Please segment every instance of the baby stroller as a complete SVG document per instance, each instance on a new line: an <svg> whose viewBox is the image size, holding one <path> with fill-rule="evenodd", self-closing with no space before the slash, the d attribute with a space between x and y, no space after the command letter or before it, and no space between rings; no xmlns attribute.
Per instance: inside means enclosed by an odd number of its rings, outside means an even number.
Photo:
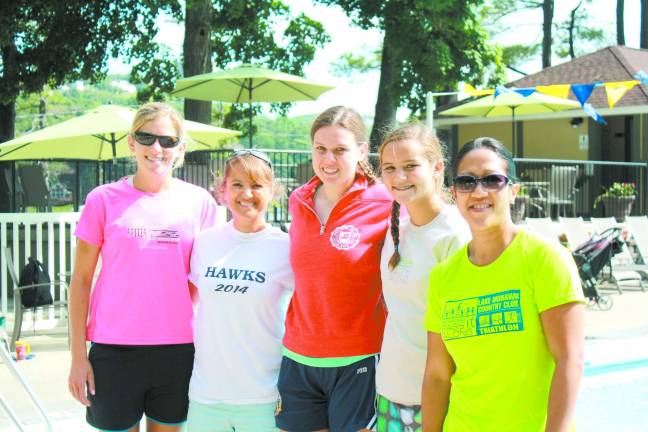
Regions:
<svg viewBox="0 0 648 432"><path fill-rule="evenodd" d="M588 301L595 303L602 310L610 310L613 305L613 299L609 296L598 292L597 285L599 282L607 280L611 275L611 261L614 256L622 251L623 243L621 236L621 228L616 227L605 230L602 234L595 235L578 247L572 254L577 265L581 281L584 294Z"/></svg>

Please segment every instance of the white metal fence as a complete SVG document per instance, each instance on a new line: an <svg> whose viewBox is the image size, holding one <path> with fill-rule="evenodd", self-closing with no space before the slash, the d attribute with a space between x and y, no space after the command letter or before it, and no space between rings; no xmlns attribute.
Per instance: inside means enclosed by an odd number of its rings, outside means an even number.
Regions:
<svg viewBox="0 0 648 432"><path fill-rule="evenodd" d="M51 280L56 280L65 278L72 272L73 258L75 254L76 240L73 235L80 213L0 213L0 250L5 251L8 245L11 249L11 256L16 274L20 272L30 255L45 264ZM7 314L9 307L9 290L13 288L9 282L7 269L2 252L2 262L0 270L0 313ZM52 293L54 300L66 300L66 293L63 289Z"/></svg>

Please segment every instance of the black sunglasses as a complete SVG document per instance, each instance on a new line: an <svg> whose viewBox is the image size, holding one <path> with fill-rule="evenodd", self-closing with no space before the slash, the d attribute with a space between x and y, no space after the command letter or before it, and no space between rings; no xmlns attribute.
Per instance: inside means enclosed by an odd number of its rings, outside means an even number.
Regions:
<svg viewBox="0 0 648 432"><path fill-rule="evenodd" d="M177 146L180 141L178 137L170 136L163 136L141 132L134 132L132 135L135 140L140 144L146 146L152 146L157 139L161 147L166 148L173 148Z"/></svg>
<svg viewBox="0 0 648 432"><path fill-rule="evenodd" d="M473 192L476 188L478 183L482 185L483 188L488 191L497 191L512 183L510 179L506 176L501 174L490 174L479 178L471 175L459 175L454 178L454 188L459 192Z"/></svg>
<svg viewBox="0 0 648 432"><path fill-rule="evenodd" d="M239 150L235 150L232 154L228 159L229 160L235 157L250 155L259 159L268 164L272 169L272 164L269 158L264 152L254 149L243 149Z"/></svg>

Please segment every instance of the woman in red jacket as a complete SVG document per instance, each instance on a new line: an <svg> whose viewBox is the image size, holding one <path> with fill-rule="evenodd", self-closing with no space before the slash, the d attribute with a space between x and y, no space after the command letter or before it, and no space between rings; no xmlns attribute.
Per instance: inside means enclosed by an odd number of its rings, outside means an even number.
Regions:
<svg viewBox="0 0 648 432"><path fill-rule="evenodd" d="M353 431L371 429L375 422L375 366L381 345L386 313L382 297L380 274L380 255L391 210L391 198L383 185L378 184L367 160L368 146L364 124L356 110L336 105L316 117L311 129L313 168L316 176L292 193L289 204L292 217L290 232L290 257L295 277L295 291L287 313L284 352L278 386L281 399L277 408L277 427L287 431Z"/></svg>

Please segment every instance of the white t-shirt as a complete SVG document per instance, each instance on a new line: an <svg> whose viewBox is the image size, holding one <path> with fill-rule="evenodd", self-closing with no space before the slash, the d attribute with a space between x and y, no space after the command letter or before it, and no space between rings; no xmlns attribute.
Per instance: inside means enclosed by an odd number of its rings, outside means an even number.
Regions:
<svg viewBox="0 0 648 432"><path fill-rule="evenodd" d="M236 230L230 222L224 226L203 231L195 241L191 259L190 281L198 288L200 300L194 324L195 359L189 390L189 398L201 403L255 404L274 402L278 397L277 382L282 355L282 341L286 309L293 290L293 276L289 261L289 240L287 234L270 225L258 233L243 233Z"/></svg>
<svg viewBox="0 0 648 432"><path fill-rule="evenodd" d="M391 401L407 405L421 405L421 390L426 358L427 338L424 323L429 273L434 266L445 259L470 239L470 229L455 206L446 205L437 217L425 225L421 226L412 225L408 217L402 218L399 227L399 251L402 259L393 271L389 269L388 264L394 250L393 240L388 229L381 257L381 274L384 297L388 308L388 314L376 377L377 392Z"/></svg>

